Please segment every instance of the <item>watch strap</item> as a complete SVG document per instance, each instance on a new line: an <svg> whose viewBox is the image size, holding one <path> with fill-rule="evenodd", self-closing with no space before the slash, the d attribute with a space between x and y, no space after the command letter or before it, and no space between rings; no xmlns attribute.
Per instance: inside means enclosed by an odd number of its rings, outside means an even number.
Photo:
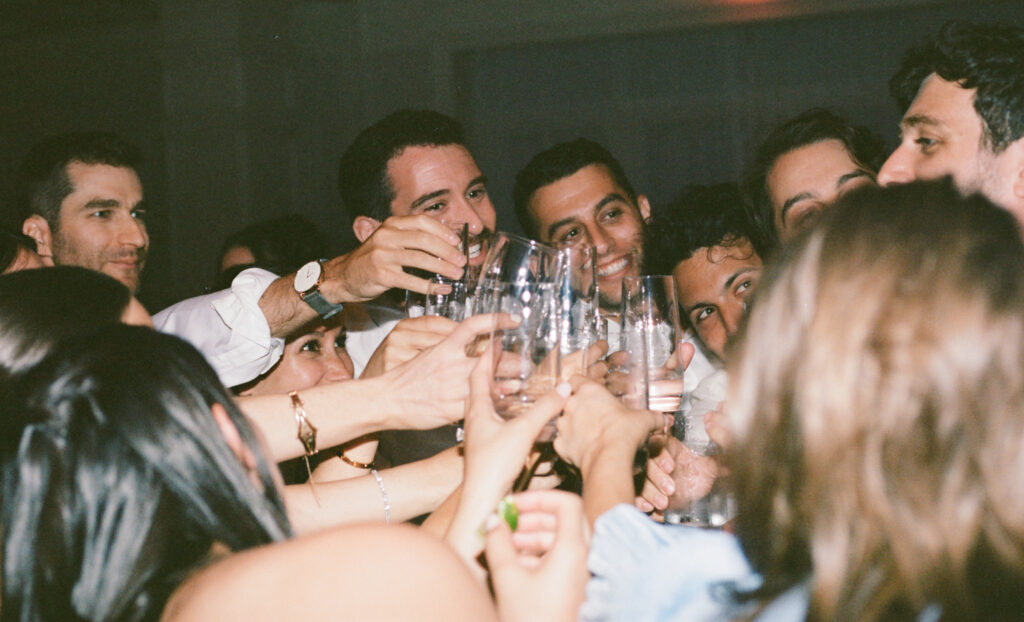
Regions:
<svg viewBox="0 0 1024 622"><path fill-rule="evenodd" d="M344 304L340 303L336 305L331 303L324 298L317 288L300 295L303 301L316 311L323 319L327 319L339 312L344 308Z"/></svg>

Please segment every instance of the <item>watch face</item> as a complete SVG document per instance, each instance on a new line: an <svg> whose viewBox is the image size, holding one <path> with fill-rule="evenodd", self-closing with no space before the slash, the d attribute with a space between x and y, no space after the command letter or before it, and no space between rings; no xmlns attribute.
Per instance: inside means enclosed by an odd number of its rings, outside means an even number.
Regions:
<svg viewBox="0 0 1024 622"><path fill-rule="evenodd" d="M321 266L319 262L313 261L304 265L298 270L294 279L294 289L301 293L310 289L316 285L321 273Z"/></svg>

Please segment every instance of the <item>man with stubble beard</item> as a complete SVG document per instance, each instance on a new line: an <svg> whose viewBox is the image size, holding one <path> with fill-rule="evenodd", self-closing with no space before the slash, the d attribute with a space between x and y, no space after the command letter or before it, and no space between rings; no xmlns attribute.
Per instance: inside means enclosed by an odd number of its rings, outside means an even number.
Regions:
<svg viewBox="0 0 1024 622"><path fill-rule="evenodd" d="M513 194L517 217L527 235L556 247L584 243L592 245L596 250L599 298L602 313L609 317L609 332L615 333L621 301L622 279L640 275L643 258L643 224L651 215L648 198L635 192L619 162L600 144L582 137L572 141L558 144L535 155L517 175ZM697 340L688 333L684 340L694 345L695 353L685 375L685 392L691 391L702 378L715 371Z"/></svg>

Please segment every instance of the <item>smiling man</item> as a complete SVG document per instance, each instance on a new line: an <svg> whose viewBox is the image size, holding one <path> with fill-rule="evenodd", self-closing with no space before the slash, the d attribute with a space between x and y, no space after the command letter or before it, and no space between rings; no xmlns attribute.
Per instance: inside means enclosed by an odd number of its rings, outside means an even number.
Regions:
<svg viewBox="0 0 1024 622"><path fill-rule="evenodd" d="M599 143L583 138L558 144L536 155L517 175L514 190L515 209L520 224L530 237L558 247L583 243L592 245L596 249L599 299L602 312L610 317L609 332L612 337L618 326L616 319L620 311L623 278L640 275L645 251L643 231L645 220L650 217L651 210L648 198L635 192L619 162ZM688 393L705 377L714 371L714 367L688 330L685 341L694 343L695 353L684 376L684 389Z"/></svg>
<svg viewBox="0 0 1024 622"><path fill-rule="evenodd" d="M555 246L585 243L595 247L597 256L598 287L603 311L614 314L619 312L622 278L639 275L643 252L642 224L650 215L650 206L646 197L635 192L618 161L602 145L580 137L573 141L556 145L536 155L517 175L514 190L514 203L519 222L529 236Z"/></svg>
<svg viewBox="0 0 1024 622"><path fill-rule="evenodd" d="M385 117L359 134L341 157L339 168L339 191L352 220L354 234L362 242L368 239L388 217L427 214L453 231L459 233L466 224L470 236L468 254L470 265L482 264L487 239L493 234L496 223L496 213L487 191L487 181L467 147L462 127L451 117L429 110L400 110Z"/></svg>
<svg viewBox="0 0 1024 622"><path fill-rule="evenodd" d="M144 217L143 189L137 172L140 156L134 148L114 135L106 133L71 133L52 137L37 144L29 152L18 171L16 204L22 232L35 240L38 253L45 262L60 265L75 265L106 273L129 287L133 293L138 290L149 245L149 239Z"/></svg>
<svg viewBox="0 0 1024 622"><path fill-rule="evenodd" d="M1012 213L1024 225L1024 29L1003 25L990 25L950 22L935 37L907 53L898 72L890 81L890 90L903 112L900 143L879 171L878 183L891 184L950 176L963 194L979 193Z"/></svg>

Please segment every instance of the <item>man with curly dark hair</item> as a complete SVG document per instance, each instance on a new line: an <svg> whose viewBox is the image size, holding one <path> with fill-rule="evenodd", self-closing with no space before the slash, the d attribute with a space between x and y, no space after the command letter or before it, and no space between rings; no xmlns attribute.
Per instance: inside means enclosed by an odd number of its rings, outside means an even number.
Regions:
<svg viewBox="0 0 1024 622"><path fill-rule="evenodd" d="M890 90L904 112L900 144L879 171L879 183L888 184L950 176L960 191L966 194L979 193L1013 213L1024 224L1024 60L1024 29L1005 25L984 25L954 21L946 24L936 36L907 53L898 72L890 81Z"/></svg>

